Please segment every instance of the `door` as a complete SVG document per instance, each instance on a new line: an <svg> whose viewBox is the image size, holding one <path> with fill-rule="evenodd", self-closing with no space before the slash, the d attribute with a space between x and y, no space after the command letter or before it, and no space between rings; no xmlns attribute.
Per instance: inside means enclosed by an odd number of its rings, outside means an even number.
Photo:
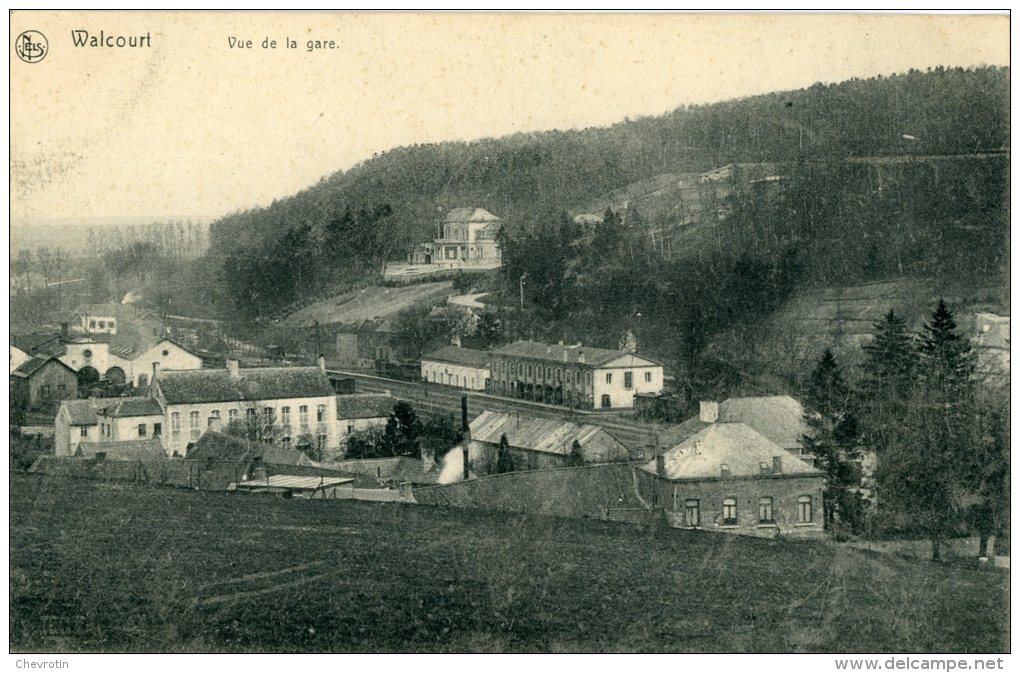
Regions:
<svg viewBox="0 0 1020 673"><path fill-rule="evenodd" d="M610 395L604 393L601 397L601 408L611 408L611 400Z"/></svg>
<svg viewBox="0 0 1020 673"><path fill-rule="evenodd" d="M689 499L685 501L685 526L689 528L696 528L700 526L700 508L699 501L695 499Z"/></svg>

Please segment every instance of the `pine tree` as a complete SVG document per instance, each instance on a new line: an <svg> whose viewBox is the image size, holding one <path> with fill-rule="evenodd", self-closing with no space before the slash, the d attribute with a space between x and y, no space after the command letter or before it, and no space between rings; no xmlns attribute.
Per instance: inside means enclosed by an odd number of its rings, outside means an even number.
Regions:
<svg viewBox="0 0 1020 673"><path fill-rule="evenodd" d="M801 439L802 447L815 457L816 463L826 474L825 519L830 526L838 522L851 529L857 529L861 522L862 508L860 496L855 487L859 486L860 478L857 463L859 452L857 444L859 432L857 418L852 408L849 386L844 381L841 369L831 349L826 348L812 373L805 394L805 421L811 432Z"/></svg>
<svg viewBox="0 0 1020 673"><path fill-rule="evenodd" d="M941 298L929 321L925 324L920 339L919 350L922 367L921 372L930 392L951 396L958 394L967 387L975 370L975 361L974 352L969 340L956 331L957 326L951 311Z"/></svg>
<svg viewBox="0 0 1020 673"><path fill-rule="evenodd" d="M893 399L904 399L909 396L917 366L918 357L913 338L907 330L905 321L890 309L880 322L874 324L874 340L864 346L865 360L863 367L862 387L868 395L884 400Z"/></svg>

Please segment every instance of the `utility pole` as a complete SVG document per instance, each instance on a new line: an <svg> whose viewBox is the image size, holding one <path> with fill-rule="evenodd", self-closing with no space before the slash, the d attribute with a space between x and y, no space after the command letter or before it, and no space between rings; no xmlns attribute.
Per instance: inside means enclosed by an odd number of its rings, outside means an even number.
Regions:
<svg viewBox="0 0 1020 673"><path fill-rule="evenodd" d="M526 273L521 276L519 280L520 286L520 307L523 312L524 309L524 281L527 275Z"/></svg>
<svg viewBox="0 0 1020 673"><path fill-rule="evenodd" d="M322 355L320 341L320 332L319 323L316 319L315 324L315 342L316 352L315 354L316 360Z"/></svg>

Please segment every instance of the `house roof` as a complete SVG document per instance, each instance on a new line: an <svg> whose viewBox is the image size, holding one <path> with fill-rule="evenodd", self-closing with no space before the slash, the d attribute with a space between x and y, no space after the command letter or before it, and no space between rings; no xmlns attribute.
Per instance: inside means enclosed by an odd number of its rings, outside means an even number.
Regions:
<svg viewBox="0 0 1020 673"><path fill-rule="evenodd" d="M92 398L86 399L65 400L61 402L61 407L66 411L70 425L79 426L95 425L98 423L97 412L111 401L107 398Z"/></svg>
<svg viewBox="0 0 1020 673"><path fill-rule="evenodd" d="M463 208L453 208L447 215L445 221L450 223L473 222L499 222L500 218L483 208L474 208L467 207Z"/></svg>
<svg viewBox="0 0 1020 673"><path fill-rule="evenodd" d="M14 371L10 372L10 375L20 378L29 378L39 371L47 364L51 362L55 363L74 374L74 370L59 360L50 356L40 357L36 356L18 366Z"/></svg>
<svg viewBox="0 0 1020 673"><path fill-rule="evenodd" d="M327 464L328 467L359 476L388 481L402 482L407 481L421 484L436 483L438 476L438 471L434 469L429 472L424 472L424 466L421 460L405 456L392 457L394 458L345 460Z"/></svg>
<svg viewBox="0 0 1020 673"><path fill-rule="evenodd" d="M348 420L370 418L386 418L392 410L395 400L390 394L348 394L346 395L337 395L337 419Z"/></svg>
<svg viewBox="0 0 1020 673"><path fill-rule="evenodd" d="M601 433L609 434L602 427L591 425L581 425L557 420L514 413L504 413L487 410L470 423L471 440L495 444L499 444L504 433L511 447L564 455L568 454L572 451L574 440L582 446Z"/></svg>
<svg viewBox="0 0 1020 673"><path fill-rule="evenodd" d="M102 415L110 417L134 417L162 415L164 411L158 401L154 398L139 396L112 399L100 412Z"/></svg>
<svg viewBox="0 0 1020 673"><path fill-rule="evenodd" d="M722 478L724 466L728 467L728 477L743 477L772 475L773 457L782 458L782 475L822 475L820 471L746 425L739 423L720 423L718 421L661 455L665 462L665 477L669 479L689 479ZM657 470L657 461L653 460L640 468L654 474Z"/></svg>
<svg viewBox="0 0 1020 673"><path fill-rule="evenodd" d="M87 458L93 458L99 453L105 453L108 460L125 461L141 461L159 458L165 458L166 454L158 438L152 438L147 440L116 441L100 442L82 442L78 444L76 454Z"/></svg>
<svg viewBox="0 0 1020 673"><path fill-rule="evenodd" d="M240 369L238 378L232 378L228 370L166 370L158 372L158 384L168 405L192 403L306 398L332 396L334 393L326 373L317 367L268 367L263 368Z"/></svg>
<svg viewBox="0 0 1020 673"><path fill-rule="evenodd" d="M26 353L30 355L40 354L58 357L65 352L60 335L52 332L36 332L28 334L11 335L11 343Z"/></svg>
<svg viewBox="0 0 1020 673"><path fill-rule="evenodd" d="M421 357L423 361L428 360L448 363L465 366L480 368L488 368L490 355L488 352L474 349L451 346L446 346Z"/></svg>
<svg viewBox="0 0 1020 673"><path fill-rule="evenodd" d="M642 356L622 351L574 345L567 345L547 344L530 341L518 341L492 351L493 353L505 356L527 358L551 362L575 364L579 363L594 366L600 366L622 357L631 356L656 364L658 363ZM579 362L583 356L584 362Z"/></svg>
<svg viewBox="0 0 1020 673"><path fill-rule="evenodd" d="M314 491L324 488L330 488L353 483L354 479L347 477L302 476L288 475L270 475L263 479L254 479L237 483L235 488L255 490L270 489L305 491Z"/></svg>
<svg viewBox="0 0 1020 673"><path fill-rule="evenodd" d="M719 421L726 423L743 423L785 449L800 449L802 436L811 432L804 420L804 408L798 401L788 395L775 396L734 398L721 402L719 410Z"/></svg>

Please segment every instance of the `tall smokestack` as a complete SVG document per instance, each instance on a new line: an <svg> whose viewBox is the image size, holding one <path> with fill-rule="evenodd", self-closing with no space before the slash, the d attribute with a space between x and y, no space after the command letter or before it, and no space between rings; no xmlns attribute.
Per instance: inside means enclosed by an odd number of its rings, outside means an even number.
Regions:
<svg viewBox="0 0 1020 673"><path fill-rule="evenodd" d="M661 477L665 476L666 471L665 466L665 457L662 453L656 456L656 471L657 475Z"/></svg>
<svg viewBox="0 0 1020 673"><path fill-rule="evenodd" d="M466 395L461 395L461 411L462 431L465 433L469 433L470 431L468 420L468 401Z"/></svg>

